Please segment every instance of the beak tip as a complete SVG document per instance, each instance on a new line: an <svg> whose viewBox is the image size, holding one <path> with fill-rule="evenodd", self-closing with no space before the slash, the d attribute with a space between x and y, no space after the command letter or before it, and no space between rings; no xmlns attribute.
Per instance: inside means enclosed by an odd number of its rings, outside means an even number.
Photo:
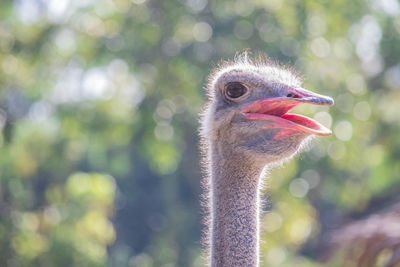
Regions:
<svg viewBox="0 0 400 267"><path fill-rule="evenodd" d="M334 101L333 98L329 97L327 97L327 102L326 100L327 105L331 106L334 105Z"/></svg>

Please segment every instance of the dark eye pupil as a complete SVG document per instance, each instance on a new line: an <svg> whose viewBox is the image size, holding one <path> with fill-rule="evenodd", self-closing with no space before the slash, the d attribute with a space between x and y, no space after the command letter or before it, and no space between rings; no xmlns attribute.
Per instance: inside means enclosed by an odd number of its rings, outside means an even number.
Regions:
<svg viewBox="0 0 400 267"><path fill-rule="evenodd" d="M238 98L245 94L247 90L247 89L245 86L238 82L231 82L233 83L228 83L226 86L226 95L230 98L235 99L233 98Z"/></svg>

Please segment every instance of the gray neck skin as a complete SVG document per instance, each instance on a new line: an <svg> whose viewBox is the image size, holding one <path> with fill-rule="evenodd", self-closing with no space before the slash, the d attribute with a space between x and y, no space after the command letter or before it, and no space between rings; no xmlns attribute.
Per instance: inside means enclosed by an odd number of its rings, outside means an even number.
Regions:
<svg viewBox="0 0 400 267"><path fill-rule="evenodd" d="M211 231L211 267L255 267L259 266L259 219L260 201L259 190L260 176L263 166L239 156L234 156L234 153L215 147L211 151L211 169L212 207L211 216L212 220Z"/></svg>

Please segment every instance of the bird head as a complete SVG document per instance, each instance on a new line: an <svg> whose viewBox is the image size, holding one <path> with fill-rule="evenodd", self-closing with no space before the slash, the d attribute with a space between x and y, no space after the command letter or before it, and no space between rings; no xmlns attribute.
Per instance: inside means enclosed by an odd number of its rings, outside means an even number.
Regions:
<svg viewBox="0 0 400 267"><path fill-rule="evenodd" d="M296 153L299 149L313 135L326 136L331 134L330 130L314 120L301 115L288 113L293 108L302 104L327 105L333 105L333 99L307 90L301 87L302 80L290 69L268 61L252 62L246 57L224 65L214 71L210 78L208 88L209 102L204 113L202 135L212 139L232 153L240 157L256 160L266 163L276 162L290 157Z"/></svg>

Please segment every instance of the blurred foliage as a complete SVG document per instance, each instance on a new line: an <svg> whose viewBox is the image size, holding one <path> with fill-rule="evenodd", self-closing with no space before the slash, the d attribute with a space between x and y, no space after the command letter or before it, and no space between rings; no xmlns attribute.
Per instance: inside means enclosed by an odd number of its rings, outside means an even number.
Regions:
<svg viewBox="0 0 400 267"><path fill-rule="evenodd" d="M248 49L291 64L307 78L304 87L332 96L337 102L332 109L302 105L297 111L315 118L333 129L333 137L315 140L298 159L273 172L269 180L270 211L263 216L262 251L262 266L319 266L311 257L317 249L307 243L316 241L320 233L337 227L356 214L366 213L377 208L373 199L384 198L390 201L399 194L400 170L400 115L400 3L396 0L335 1L287 0L283 1L131 0L18 0L1 0L0 8L0 266L201 266L200 170L197 143L198 114L204 101L202 87L211 68L221 59L231 59L237 51Z"/></svg>

